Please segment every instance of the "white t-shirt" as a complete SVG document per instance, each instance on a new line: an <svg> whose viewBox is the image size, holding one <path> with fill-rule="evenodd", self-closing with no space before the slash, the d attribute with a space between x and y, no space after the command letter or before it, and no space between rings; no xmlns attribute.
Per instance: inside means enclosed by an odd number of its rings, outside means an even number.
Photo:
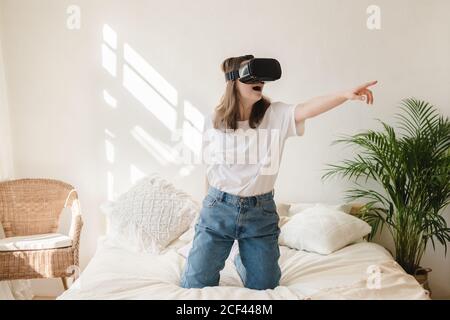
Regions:
<svg viewBox="0 0 450 320"><path fill-rule="evenodd" d="M206 165L206 172L209 185L226 192L241 196L252 196L270 192L274 187L286 138L293 136L300 136L304 134L305 126L305 121L296 124L294 116L296 104L288 104L281 102L273 102L267 109L263 118L258 126L254 129L250 128L248 120L238 122L238 130L226 130L214 129L212 121L213 115L209 115L205 120L202 149L203 161Z"/></svg>

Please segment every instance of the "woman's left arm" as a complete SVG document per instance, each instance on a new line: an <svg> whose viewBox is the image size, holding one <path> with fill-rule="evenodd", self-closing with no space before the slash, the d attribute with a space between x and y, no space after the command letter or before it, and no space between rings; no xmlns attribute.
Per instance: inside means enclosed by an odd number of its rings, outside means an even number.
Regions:
<svg viewBox="0 0 450 320"><path fill-rule="evenodd" d="M367 88L374 85L378 82L376 81L371 81L357 87L349 90L345 90L332 94L316 97L309 100L303 103L297 104L295 112L295 118L296 122L304 121L306 119L314 117L327 111L349 100L366 100L366 104L373 104L373 95L372 91Z"/></svg>

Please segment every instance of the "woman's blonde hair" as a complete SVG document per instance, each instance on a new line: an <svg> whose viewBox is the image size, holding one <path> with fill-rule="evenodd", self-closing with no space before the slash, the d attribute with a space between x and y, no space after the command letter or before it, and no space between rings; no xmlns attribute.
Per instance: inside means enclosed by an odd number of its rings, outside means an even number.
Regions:
<svg viewBox="0 0 450 320"><path fill-rule="evenodd" d="M237 130L237 122L239 119L239 94L236 82L237 80L228 80L226 84L226 90L220 101L219 105L215 107L215 115L213 121L214 128L218 129L220 128ZM262 96L262 98L255 103L252 108L249 120L249 124L251 128L255 128L259 124L271 102L269 98ZM224 73L239 69L243 61L249 60L255 57L252 55L243 55L245 56L231 57L224 60L221 65L221 68Z"/></svg>

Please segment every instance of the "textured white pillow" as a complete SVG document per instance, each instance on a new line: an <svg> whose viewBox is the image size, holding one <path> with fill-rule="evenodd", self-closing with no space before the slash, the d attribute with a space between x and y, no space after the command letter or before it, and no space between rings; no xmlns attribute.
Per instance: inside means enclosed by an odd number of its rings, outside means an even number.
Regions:
<svg viewBox="0 0 450 320"><path fill-rule="evenodd" d="M352 205L347 203L333 204L313 202L300 202L298 203L292 203L290 204L288 209L287 216L292 216L296 214L301 213L308 209L312 208L323 207L332 209L342 211L349 214L352 207Z"/></svg>
<svg viewBox="0 0 450 320"><path fill-rule="evenodd" d="M199 205L189 194L177 189L169 182L157 175L153 174L140 180L114 202L108 202L102 205L102 209L107 216L108 226L106 235L109 242L120 247L136 252L159 253L170 243L186 231L199 210Z"/></svg>
<svg viewBox="0 0 450 320"><path fill-rule="evenodd" d="M193 240L195 233L195 227L193 226L191 226L178 238L182 241L188 242Z"/></svg>
<svg viewBox="0 0 450 320"><path fill-rule="evenodd" d="M291 217L287 223L282 226L279 238L279 243L290 248L323 254L329 254L359 240L371 232L371 226L364 221L344 212L322 206L318 206L304 210L301 214L297 214Z"/></svg>

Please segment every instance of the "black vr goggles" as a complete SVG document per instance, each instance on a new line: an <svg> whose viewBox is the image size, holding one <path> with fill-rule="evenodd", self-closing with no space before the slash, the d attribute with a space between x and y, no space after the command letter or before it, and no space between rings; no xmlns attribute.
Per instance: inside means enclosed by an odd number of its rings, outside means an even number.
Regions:
<svg viewBox="0 0 450 320"><path fill-rule="evenodd" d="M274 81L280 79L281 75L281 68L280 64L276 59L266 58L254 58L244 65L237 70L234 70L225 74L226 81L239 79L243 83L249 84L253 83L257 83L267 81Z"/></svg>

